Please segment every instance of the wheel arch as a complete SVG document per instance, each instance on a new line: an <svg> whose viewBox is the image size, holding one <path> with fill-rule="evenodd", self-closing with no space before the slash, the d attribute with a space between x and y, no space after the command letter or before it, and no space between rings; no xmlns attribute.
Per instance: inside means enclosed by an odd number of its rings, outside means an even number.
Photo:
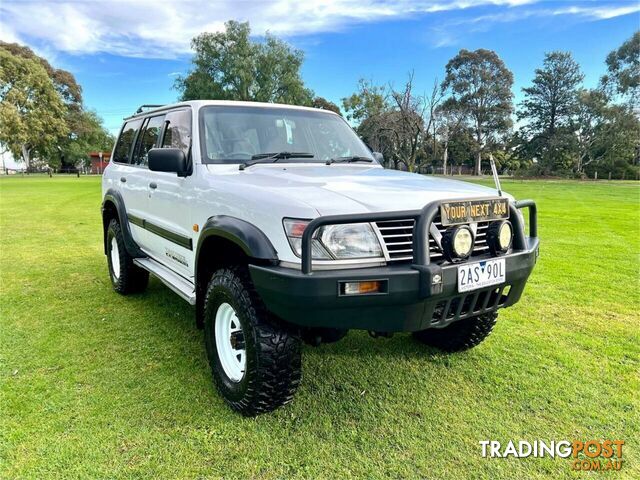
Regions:
<svg viewBox="0 0 640 480"><path fill-rule="evenodd" d="M203 227L198 240L195 253L194 277L196 290L196 322L200 329L203 325L204 297L209 279L215 270L228 266L242 264L251 264L274 265L278 263L277 252L265 234L260 229L246 221L230 216L215 216L209 218Z"/></svg>
<svg viewBox="0 0 640 480"><path fill-rule="evenodd" d="M275 265L278 261L277 252L264 232L254 225L244 220L234 217L223 215L210 217L203 226L196 247L195 270L195 278L198 285L202 282L210 271L217 266L224 266L241 260L247 263L254 263L266 265Z"/></svg>
<svg viewBox="0 0 640 480"><path fill-rule="evenodd" d="M101 209L103 226L103 247L105 255L107 254L107 231L110 221L115 218L119 222L123 235L127 252L133 257L143 257L145 256L133 239L130 228L126 212L124 201L121 194L116 189L110 189L105 193Z"/></svg>

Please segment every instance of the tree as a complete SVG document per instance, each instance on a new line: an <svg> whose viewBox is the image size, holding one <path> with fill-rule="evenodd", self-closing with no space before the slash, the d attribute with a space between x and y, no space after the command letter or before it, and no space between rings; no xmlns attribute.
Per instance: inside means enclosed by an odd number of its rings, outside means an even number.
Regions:
<svg viewBox="0 0 640 480"><path fill-rule="evenodd" d="M28 171L32 168L32 154L36 152L42 155L53 150L58 141L69 132L65 120L66 108L58 92L42 64L38 60L14 55L4 48L0 48L0 143L5 144L16 158L21 156Z"/></svg>
<svg viewBox="0 0 640 480"><path fill-rule="evenodd" d="M442 96L436 80L430 95L417 95L413 93L414 75L412 71L403 89L398 91L392 90L391 95L397 115L397 121L391 126L397 140L398 148L397 156L410 172L415 171L419 156L426 156L426 143L435 120L435 112Z"/></svg>
<svg viewBox="0 0 640 480"><path fill-rule="evenodd" d="M438 127L437 132L442 144L442 156L443 174L446 175L448 170L449 156L449 146L452 139L459 131L463 125L465 117L464 112L460 110L459 105L454 101L448 99L437 108L435 114L437 118Z"/></svg>
<svg viewBox="0 0 640 480"><path fill-rule="evenodd" d="M392 110L388 110L381 113L363 119L356 129L357 133L368 146L371 150L383 153L385 162L385 166L398 169L400 161L396 154L397 150L396 139L393 129L391 126L397 122L397 112Z"/></svg>
<svg viewBox="0 0 640 480"><path fill-rule="evenodd" d="M396 113L392 110L388 101L389 94L384 86L374 85L370 80L359 79L356 92L349 96L342 99L342 104L346 119L355 124L357 133L370 148L383 154L386 166L398 167L398 159L396 155L395 137L390 126L396 123L397 117Z"/></svg>
<svg viewBox="0 0 640 480"><path fill-rule="evenodd" d="M476 159L476 154L479 147L475 139L474 128L462 125L460 127L450 132L448 140L448 163L451 167L452 172L454 166L462 167L463 165L474 166Z"/></svg>
<svg viewBox="0 0 640 480"><path fill-rule="evenodd" d="M383 153L386 163L394 168L403 168L409 171L416 171L427 157L428 153L427 140L435 123L435 111L442 97L437 81L429 94L415 94L414 75L411 71L402 89L394 89L392 85L386 86L377 86L368 81L361 79L358 84L358 90L350 96L343 99L343 106L346 113L346 118L355 123L357 132L372 149Z"/></svg>
<svg viewBox="0 0 640 480"><path fill-rule="evenodd" d="M524 167L530 166L531 162L527 159L520 156L517 147L521 139L517 134L504 135L500 142L500 148L496 149L492 154L498 171L501 174L513 174L517 171L522 171Z"/></svg>
<svg viewBox="0 0 640 480"><path fill-rule="evenodd" d="M373 85L371 81L360 79L358 83L357 91L350 96L342 99L343 108L346 113L346 118L358 125L364 120L378 116L389 110L389 106L387 101L389 95L385 87Z"/></svg>
<svg viewBox="0 0 640 480"><path fill-rule="evenodd" d="M338 115L342 115L341 111L338 105L322 97L315 96L312 102L312 107L331 111L338 114Z"/></svg>
<svg viewBox="0 0 640 480"><path fill-rule="evenodd" d="M189 74L176 80L175 86L181 93L181 100L210 99L273 102L303 105L311 105L313 93L304 86L300 73L303 57L302 51L294 49L286 43L267 33L263 44L250 40L250 27L248 23L230 21L225 23L226 31L217 33L203 33L194 38L191 43L195 53L192 60L193 68Z"/></svg>
<svg viewBox="0 0 640 480"><path fill-rule="evenodd" d="M394 139L395 143L395 153L397 160L403 164L409 172L413 172L415 169L416 161L422 150L425 133L425 125L423 116L426 108L426 104L422 98L414 95L413 90L413 72L405 85L403 90L399 91L392 90L391 97L395 114L393 117L395 121L389 122L387 127Z"/></svg>
<svg viewBox="0 0 640 480"><path fill-rule="evenodd" d="M636 107L640 107L640 31L636 31L631 38L626 41L616 50L609 53L606 59L607 70L607 74L601 78L601 85L611 94L618 94L626 98L631 105Z"/></svg>
<svg viewBox="0 0 640 480"><path fill-rule="evenodd" d="M436 79L431 92L417 95L414 91L414 76L413 71L402 89L396 90L392 85L384 86L376 86L365 80L359 80L358 91L349 97L343 98L343 105L348 119L357 124L357 132L372 149L382 152L388 165L397 169L401 167L414 172L430 157L433 159L440 149L437 138L438 124L442 115L440 107L443 95Z"/></svg>
<svg viewBox="0 0 640 480"><path fill-rule="evenodd" d="M487 145L492 142L496 134L508 130L511 126L511 115L513 111L512 95L513 76L504 63L495 52L483 49L472 51L463 49L446 64L446 76L442 86L443 91L449 91L451 96L449 102L465 114L466 119L473 127L478 149L476 153L475 171L476 175L481 175L481 167L482 155Z"/></svg>
<svg viewBox="0 0 640 480"><path fill-rule="evenodd" d="M35 60L43 66L51 80L56 90L65 104L69 109L78 111L82 109L82 89L77 83L74 77L70 72L52 67L49 62L43 58L35 54L30 48L14 43L7 43L0 40L0 48L5 50L15 56Z"/></svg>
<svg viewBox="0 0 640 480"><path fill-rule="evenodd" d="M558 128L569 126L577 110L578 102L578 88L584 77L581 72L580 67L569 52L556 52L546 53L542 69L536 69L534 78L531 87L522 88L525 98L521 105L522 109L518 114L519 119L528 119L527 129L535 133L552 136Z"/></svg>
<svg viewBox="0 0 640 480"><path fill-rule="evenodd" d="M584 77L579 66L569 52L556 52L546 53L542 69L535 69L535 76L530 87L523 88L525 98L518 113L518 118L527 122L521 129L527 140L521 151L525 156L537 158L544 174L560 170L571 169L576 152L575 119L579 107L578 97L579 87Z"/></svg>
<svg viewBox="0 0 640 480"><path fill-rule="evenodd" d="M576 173L580 174L600 168L601 173L609 173L618 178L627 174L634 175L633 163L637 163L638 151L638 139L640 139L640 122L628 106L609 103L606 95L600 90L581 90L579 97L579 110L577 120L578 127L577 132L579 151L575 167Z"/></svg>
<svg viewBox="0 0 640 480"><path fill-rule="evenodd" d="M64 139L60 141L57 147L58 154L51 157L50 166L59 166L64 163L73 167L83 162L86 167L89 161L87 153L93 151L110 151L115 141L114 137L104 127L101 119L96 112L83 110L79 112L73 112L67 116L71 133Z"/></svg>
<svg viewBox="0 0 640 480"><path fill-rule="evenodd" d="M35 159L54 168L66 163L74 166L83 160L87 161L87 153L92 150L110 150L114 139L103 126L102 121L95 112L85 111L82 101L82 90L71 73L51 66L46 60L38 56L30 48L13 43L0 42L0 53L2 53L2 77L0 88L3 103L2 110L0 141L9 147L15 157L22 156L28 170L33 169Z"/></svg>

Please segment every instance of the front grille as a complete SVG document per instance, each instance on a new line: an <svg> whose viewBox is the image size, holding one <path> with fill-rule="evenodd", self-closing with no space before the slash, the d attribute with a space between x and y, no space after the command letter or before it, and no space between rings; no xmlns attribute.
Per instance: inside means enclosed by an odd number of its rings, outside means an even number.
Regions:
<svg viewBox="0 0 640 480"><path fill-rule="evenodd" d="M414 219L407 219L403 220L381 221L376 223L383 239L391 261L396 262L411 260L413 259L413 250L412 246L413 236L413 232L415 221Z"/></svg>
<svg viewBox="0 0 640 480"><path fill-rule="evenodd" d="M401 220L381 221L376 223L389 254L389 262L405 262L413 260L413 250L412 246L415 221L414 219L405 219ZM474 248L471 258L486 254L489 250L486 240L486 235L489 222L479 222L477 225ZM444 257L435 240L431 234L429 234L429 248L431 261L437 264L444 263ZM441 223L439 215L433 222L442 235L446 229Z"/></svg>

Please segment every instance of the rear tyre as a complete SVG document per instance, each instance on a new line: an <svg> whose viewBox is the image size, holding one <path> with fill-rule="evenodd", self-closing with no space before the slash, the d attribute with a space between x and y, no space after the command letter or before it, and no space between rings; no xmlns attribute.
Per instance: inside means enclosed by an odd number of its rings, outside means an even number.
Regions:
<svg viewBox="0 0 640 480"><path fill-rule="evenodd" d="M486 314L457 321L446 327L441 329L434 328L415 332L412 336L422 343L439 349L446 352L455 352L467 350L476 346L482 342L491 332L497 320L497 312Z"/></svg>
<svg viewBox="0 0 640 480"><path fill-rule="evenodd" d="M207 354L216 387L230 407L246 416L252 416L271 411L292 401L295 392L301 380L301 342L296 334L273 320L255 291L246 267L231 267L218 270L213 275L208 285L204 302L204 332Z"/></svg>
<svg viewBox="0 0 640 480"><path fill-rule="evenodd" d="M133 257L130 256L125 247L123 234L120 225L116 219L112 219L107 230L107 255L109 272L112 285L115 291L121 294L126 295L132 293L138 293L144 291L148 285L149 273L145 270L137 266L133 262Z"/></svg>

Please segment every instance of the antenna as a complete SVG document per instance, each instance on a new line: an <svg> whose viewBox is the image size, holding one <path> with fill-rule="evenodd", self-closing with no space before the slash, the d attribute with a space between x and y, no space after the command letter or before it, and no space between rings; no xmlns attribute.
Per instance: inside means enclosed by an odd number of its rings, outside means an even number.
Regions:
<svg viewBox="0 0 640 480"><path fill-rule="evenodd" d="M502 196L502 194L500 182L497 171L494 159L492 154L490 152L489 157L489 159L493 177L496 189L497 189L498 195L498 196Z"/></svg>

